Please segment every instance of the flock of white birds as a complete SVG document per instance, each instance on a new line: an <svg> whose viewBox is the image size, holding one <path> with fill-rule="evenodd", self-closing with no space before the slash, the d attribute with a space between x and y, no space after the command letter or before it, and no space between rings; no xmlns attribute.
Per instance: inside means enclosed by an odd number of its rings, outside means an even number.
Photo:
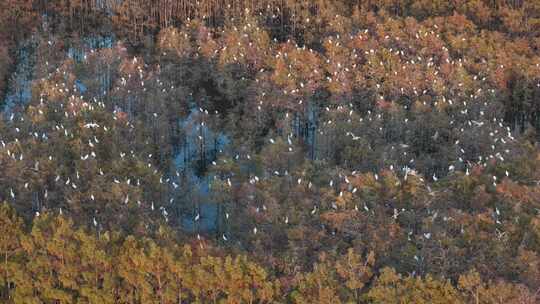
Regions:
<svg viewBox="0 0 540 304"><path fill-rule="evenodd" d="M434 111L446 111L450 117L449 127L457 131L453 149L457 158L449 162L447 175L461 170L467 176L474 165L486 166L490 160L504 161L511 156L515 139L511 129L502 119L491 114L489 101L497 92L487 84L485 74L469 75L477 88L473 93L462 88L463 84L450 88L440 70L442 64L449 64L454 70L462 70L467 58L454 60L450 56L447 48L443 46L439 58L414 53L406 43L401 49L394 47L364 50L349 48L343 45L369 40L374 34L365 30L345 38L339 36L329 37L324 43L330 48L329 55L333 52L347 53L349 57L328 56L318 53L317 57L322 59L326 72L317 67L309 68L310 74L296 74L304 68L300 54L318 52L295 45L292 49L293 54L286 51L289 47L273 50L260 50L261 54L269 54L275 50L274 60L285 63L287 78L280 94L281 98L297 102L296 109L302 112L315 88L337 86L346 90L348 85L353 87L356 74L386 67L395 76L421 70L423 77L432 79L432 87L441 87L445 95L439 95L429 88L417 88L411 81L409 87L390 88L384 83L376 83L368 89L373 90L376 100L391 101L394 97L384 94L397 91L413 100L418 100L427 95L434 96L432 104L420 103ZM75 163L74 175L57 174L54 180L57 185L76 192L84 182L79 171L86 167L85 162L101 162L98 151L101 145L111 144L106 138L116 128L120 127L119 117L120 109L109 105L107 96L89 96L67 81L73 71L66 71L62 66L52 67L52 63L46 62L49 73L40 81L53 85L51 91L39 93L36 116L53 117L52 109L63 116L47 130L40 124L25 124L27 110L15 111L3 120L10 132L2 135L0 142L1 166L10 166L8 162L28 162L26 152L30 147L23 146L37 140L47 145L52 137L63 136L68 143L77 136L88 138L81 142L79 159ZM385 129L385 114L380 111L359 112L352 103L338 104L330 103L322 105L317 122L317 137L335 136L335 127L347 129L338 136L349 138L354 142L367 138L364 131L371 130L383 137ZM160 96L174 94L175 86L159 78L159 67L150 67L142 62L141 58L133 57L130 64L136 72L119 77L108 94L121 91L136 98L138 94L149 91ZM231 63L263 65L248 54L261 48L249 33L262 31L249 23L244 28L236 45L224 46L212 53L217 59L224 53L235 52L226 62ZM379 180L380 169L391 169L405 183L410 175L418 176L412 142L394 142L391 147L401 158L372 173L375 180ZM185 190L179 185L179 171L162 172L156 168L152 154L144 154L119 145L119 160L134 158L144 159L159 181L174 193ZM264 66L255 75L255 85L262 85L253 107L262 115L273 108L272 99L276 98L276 93L262 84L277 73ZM316 184L302 176L291 176L287 169L267 168L263 175L251 175L248 182L253 185L275 177L290 177L298 184L311 188ZM358 189L350 185L353 178L365 172L352 171L347 174L341 174L328 181L329 187L336 189L338 198L346 194L357 195ZM103 176L112 184L124 184L130 188L141 188L143 181L130 175L120 176L106 167L98 167L99 176ZM294 153L300 146L300 138L292 132L288 132L281 138L267 137L266 145L277 145L279 140L285 144L286 152ZM18 191L32 191L33 180L13 180L7 190L7 198L16 204ZM168 204L158 204L139 199L134 202L139 206L161 214L165 220L169 220ZM476 136L487 137L489 148L470 152L467 140ZM435 29L417 32L414 37L420 41L431 36L440 37ZM230 157L234 161L252 161L252 154L233 153ZM99 60L100 51L91 50L83 59L83 63L92 60ZM381 43L401 45L400 38L385 35ZM129 119L122 123L127 132L133 132L137 124ZM231 188L244 181L236 181L229 176L221 182ZM353 206L356 211L369 213L373 211L366 204ZM410 117L403 116L401 127L407 129L413 122ZM316 217L321 207L315 204L307 213ZM219 157L210 163L213 167L227 161L225 157ZM35 161L30 169L36 172L42 170L41 162ZM411 105L394 103L406 113L411 110ZM163 113L147 113L157 120L166 119ZM395 209L392 218L396 220L406 209ZM89 192L87 202L97 201L97 193ZM122 204L131 204L130 192L126 192ZM492 175L492 182L494 186L505 176ZM102 118L96 112L109 112L111 121ZM46 157L54 165L58 157L52 154ZM434 173L429 178L435 183L442 177ZM294 110L285 110L283 119L287 120ZM201 107L198 112L206 117L210 111ZM201 221L201 212L196 212L193 222ZM435 142L441 135L436 131L430 136ZM281 220L287 225L292 222L286 214ZM257 235L260 231L257 226L252 226L252 234ZM205 119L199 119L197 127L204 127ZM433 237L429 231L421 235L426 239ZM43 198L48 199L48 189L43 189ZM92 217L93 226L99 226L98 219ZM381 60L383 53L387 53L390 59ZM265 212L267 206L263 205L257 212ZM396 64L402 65L399 69L388 68ZM169 203L174 203L174 195L170 195ZM319 147L322 152L333 147ZM222 234L222 240L227 241L229 236ZM230 220L230 213L225 213L226 221ZM198 141L205 141L205 137L199 136ZM48 41L49 48L56 44ZM41 210L37 210L34 215L39 216ZM488 67L484 72L493 73ZM504 69L502 65L494 69ZM511 174L505 171L506 178ZM321 152L321 158L327 156Z"/></svg>

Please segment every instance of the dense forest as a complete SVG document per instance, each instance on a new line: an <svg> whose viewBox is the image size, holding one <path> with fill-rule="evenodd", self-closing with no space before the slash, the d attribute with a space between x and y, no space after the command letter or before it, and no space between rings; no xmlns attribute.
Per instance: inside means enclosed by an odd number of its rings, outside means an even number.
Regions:
<svg viewBox="0 0 540 304"><path fill-rule="evenodd" d="M143 304L222 303L471 303L540 304L540 2L535 0L124 0L0 0L0 302L22 304L107 303Z"/></svg>

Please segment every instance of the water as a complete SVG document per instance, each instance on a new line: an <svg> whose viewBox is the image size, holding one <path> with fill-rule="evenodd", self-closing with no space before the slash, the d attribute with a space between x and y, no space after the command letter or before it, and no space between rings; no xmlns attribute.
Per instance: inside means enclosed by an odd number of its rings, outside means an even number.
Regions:
<svg viewBox="0 0 540 304"><path fill-rule="evenodd" d="M36 43L34 37L22 43L18 49L16 60L15 70L8 83L8 87L5 99L3 105L3 113L5 117L9 117L14 113L17 108L25 106L30 100L32 95L31 88L34 72L34 68L36 61L36 51L35 53Z"/></svg>
<svg viewBox="0 0 540 304"><path fill-rule="evenodd" d="M179 150L174 159L175 170L183 173L190 187L192 200L197 201L198 212L200 216L199 220L195 222L196 209L192 214L184 215L181 220L182 226L185 230L193 232L197 230L204 231L216 230L217 208L217 204L211 201L210 195L211 193L210 184L214 177L213 175L206 173L201 176L196 172L197 163L201 161L201 154L205 154L204 166L210 165L210 163L230 142L229 138L223 133L215 133L206 126L201 124L207 114L203 113L197 108L193 106L188 116L183 120L179 122L180 126L184 131L186 135L184 144L180 146ZM180 191L186 191L179 188Z"/></svg>
<svg viewBox="0 0 540 304"><path fill-rule="evenodd" d="M67 51L67 56L73 59L77 62L81 62L84 60L84 56L89 52L93 50L97 50L105 48L112 48L115 42L114 36L110 35L104 36L94 36L86 37L82 38L80 42L76 44L69 47Z"/></svg>

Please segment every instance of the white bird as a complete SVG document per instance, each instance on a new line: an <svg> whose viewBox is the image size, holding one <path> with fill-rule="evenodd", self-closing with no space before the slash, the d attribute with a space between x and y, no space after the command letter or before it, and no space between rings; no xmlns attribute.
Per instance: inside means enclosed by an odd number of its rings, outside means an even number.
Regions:
<svg viewBox="0 0 540 304"><path fill-rule="evenodd" d="M200 214L197 214L194 219L196 221L198 221L200 217Z"/></svg>

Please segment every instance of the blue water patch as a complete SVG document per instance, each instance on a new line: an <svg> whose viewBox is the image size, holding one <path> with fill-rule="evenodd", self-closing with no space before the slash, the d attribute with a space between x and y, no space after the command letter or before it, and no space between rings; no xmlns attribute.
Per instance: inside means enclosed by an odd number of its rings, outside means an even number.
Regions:
<svg viewBox="0 0 540 304"><path fill-rule="evenodd" d="M198 115L208 115L203 113L202 113L197 109L192 109L186 119L179 122L179 127L185 131L185 143L179 147L179 151L176 155L174 161L176 170L181 171L190 169L192 162L198 158L201 148L204 150L205 155L208 155L207 162L213 157L210 156L215 156L227 146L230 142L229 138L223 133L215 133L206 126L197 122ZM204 141L201 146L201 141Z"/></svg>
<svg viewBox="0 0 540 304"><path fill-rule="evenodd" d="M200 218L196 221L194 216L186 216L182 218L182 228L187 231L193 232L202 231L200 232L215 231L216 229L216 220L218 216L217 211L217 204L209 202L202 202L199 207L200 209Z"/></svg>
<svg viewBox="0 0 540 304"><path fill-rule="evenodd" d="M67 56L73 59L78 62L82 62L84 59L84 57L89 51L107 48L112 48L115 42L114 36L110 35L103 36L95 36L85 37L81 39L78 43L73 45L68 48L67 52Z"/></svg>
<svg viewBox="0 0 540 304"><path fill-rule="evenodd" d="M6 97L4 101L3 108L4 116L11 116L17 106L24 106L31 100L32 94L31 88L34 72L34 68L36 60L35 48L36 48L35 42L32 36L32 38L24 42L18 49L17 59L14 72L8 83L8 87Z"/></svg>
<svg viewBox="0 0 540 304"><path fill-rule="evenodd" d="M213 131L205 125L200 123L203 115L209 115L197 108L193 107L187 117L179 122L179 126L184 130L185 139L174 158L175 171L182 171L184 176L189 182L189 186L193 196L197 197L199 202L198 206L199 210L183 216L181 220L183 229L193 232L198 231L211 231L216 229L216 220L218 216L218 209L216 203L212 202L210 184L214 177L213 175L206 173L202 176L198 176L195 171L195 163L199 161L201 152L206 155L206 166L221 153L230 142L230 140L226 134ZM199 215L198 222L194 219L197 211Z"/></svg>
<svg viewBox="0 0 540 304"><path fill-rule="evenodd" d="M86 92L87 89L85 85L78 79L76 80L75 81L75 85L78 91L82 93Z"/></svg>

